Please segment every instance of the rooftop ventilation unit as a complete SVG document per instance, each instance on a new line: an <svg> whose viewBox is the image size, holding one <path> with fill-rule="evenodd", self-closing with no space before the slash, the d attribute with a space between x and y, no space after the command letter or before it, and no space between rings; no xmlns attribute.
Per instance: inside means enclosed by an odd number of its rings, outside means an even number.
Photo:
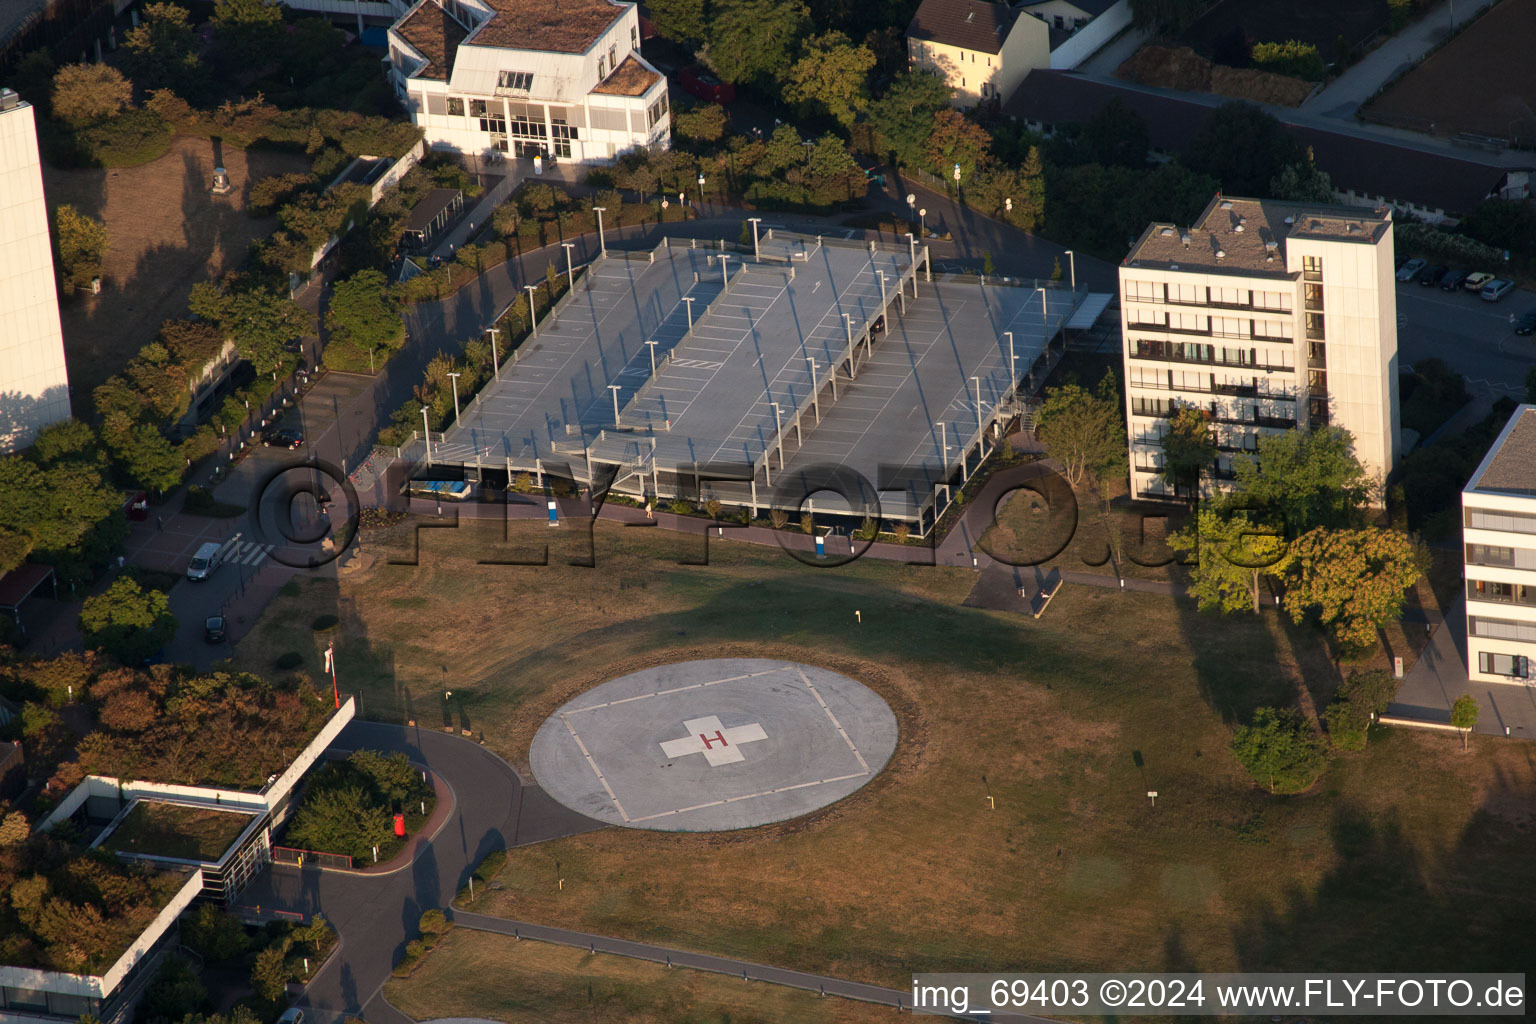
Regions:
<svg viewBox="0 0 1536 1024"><path fill-rule="evenodd" d="M1191 235L1188 231L1182 233L1181 240L1184 247L1188 248L1191 244Z"/></svg>
<svg viewBox="0 0 1536 1024"><path fill-rule="evenodd" d="M11 88L0 88L0 110L9 110L15 108L19 102L19 97Z"/></svg>
<svg viewBox="0 0 1536 1024"><path fill-rule="evenodd" d="M1163 227L1159 232L1160 236L1167 237L1171 237L1174 233L1172 227Z"/></svg>
<svg viewBox="0 0 1536 1024"><path fill-rule="evenodd" d="M1233 204L1229 201L1223 200L1219 205L1221 210L1229 210L1233 209Z"/></svg>
<svg viewBox="0 0 1536 1024"><path fill-rule="evenodd" d="M1244 224L1240 222L1233 228L1234 233L1242 233L1246 230Z"/></svg>
<svg viewBox="0 0 1536 1024"><path fill-rule="evenodd" d="M967 13L966 21L969 23L973 22L975 13L973 10Z"/></svg>
<svg viewBox="0 0 1536 1024"><path fill-rule="evenodd" d="M1354 223L1349 223L1346 229L1348 233L1358 233L1362 230L1361 225Z"/></svg>
<svg viewBox="0 0 1536 1024"><path fill-rule="evenodd" d="M1319 230L1324 226L1320 220L1313 219L1309 224L1309 228L1313 230Z"/></svg>
<svg viewBox="0 0 1536 1024"><path fill-rule="evenodd" d="M1271 263L1274 261L1275 257L1273 253L1268 253L1265 258L1266 263Z"/></svg>
<svg viewBox="0 0 1536 1024"><path fill-rule="evenodd" d="M1223 259L1226 255L1225 251L1221 249L1217 249L1215 253L1216 259Z"/></svg>
<svg viewBox="0 0 1536 1024"><path fill-rule="evenodd" d="M1284 219L1284 224L1290 225L1294 223L1294 216L1287 215Z"/></svg>
<svg viewBox="0 0 1536 1024"><path fill-rule="evenodd" d="M1275 252L1278 248L1278 243L1274 240L1267 240L1264 244L1266 250L1270 252Z"/></svg>

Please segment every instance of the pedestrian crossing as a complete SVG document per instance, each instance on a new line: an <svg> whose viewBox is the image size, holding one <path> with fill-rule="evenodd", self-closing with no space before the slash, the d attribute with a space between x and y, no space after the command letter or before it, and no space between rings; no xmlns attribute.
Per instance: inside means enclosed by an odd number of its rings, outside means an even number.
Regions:
<svg viewBox="0 0 1536 1024"><path fill-rule="evenodd" d="M236 564L252 567L260 565L274 548L274 544L243 541L237 537L225 542L219 553L219 563L224 564Z"/></svg>

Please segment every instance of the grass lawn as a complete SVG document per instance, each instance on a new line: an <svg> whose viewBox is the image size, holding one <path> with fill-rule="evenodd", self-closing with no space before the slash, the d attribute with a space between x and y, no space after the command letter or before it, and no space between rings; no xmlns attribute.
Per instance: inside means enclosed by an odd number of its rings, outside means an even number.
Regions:
<svg viewBox="0 0 1536 1024"><path fill-rule="evenodd" d="M698 538L605 524L596 527L596 569L566 565L571 554L592 555L574 521L556 532L538 523L444 529L421 531L419 565L380 565L342 581L314 581L275 601L236 653L238 667L270 671L273 656L296 645L317 677L324 638L294 635L290 625L334 610L342 687L361 690L367 716L471 729L503 756L526 766L529 741L545 717L568 698L604 680L648 665L700 657L757 656L807 660L853 676L883 694L899 717L902 741L882 777L842 803L809 818L743 833L692 836L612 829L516 851L474 910L900 986L913 970L1273 969L1442 970L1530 960L1536 864L1528 855L1536 749L1478 739L1466 756L1454 736L1379 731L1366 751L1341 757L1310 794L1274 799L1254 787L1227 753L1233 725L1264 703L1324 707L1338 681L1317 631L1265 616L1206 617L1181 599L1067 586L1041 621L960 606L974 573L864 561L833 571L804 566L774 549L713 543L708 567L676 564L700 555ZM552 543L546 567L476 564L534 557ZM554 861L563 864L564 891L555 888ZM364 547L387 544L365 531Z"/></svg>
<svg viewBox="0 0 1536 1024"><path fill-rule="evenodd" d="M183 859L216 862L251 821L251 815L142 799L101 845L110 851L158 855Z"/></svg>
<svg viewBox="0 0 1536 1024"><path fill-rule="evenodd" d="M892 1017L892 1009L761 983L743 983L740 979L602 954L594 955L575 949L458 927L446 935L408 979L390 980L384 994L391 1004L416 1020L450 1017L485 1018L517 1024L671 1024L680 1020L695 1024L862 1024Z"/></svg>

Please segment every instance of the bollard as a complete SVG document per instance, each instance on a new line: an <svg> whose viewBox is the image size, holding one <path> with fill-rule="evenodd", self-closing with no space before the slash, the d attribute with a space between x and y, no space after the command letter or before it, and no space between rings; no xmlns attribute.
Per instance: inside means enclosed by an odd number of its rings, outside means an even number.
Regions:
<svg viewBox="0 0 1536 1024"><path fill-rule="evenodd" d="M856 623L862 623L861 614L859 610L855 610Z"/></svg>

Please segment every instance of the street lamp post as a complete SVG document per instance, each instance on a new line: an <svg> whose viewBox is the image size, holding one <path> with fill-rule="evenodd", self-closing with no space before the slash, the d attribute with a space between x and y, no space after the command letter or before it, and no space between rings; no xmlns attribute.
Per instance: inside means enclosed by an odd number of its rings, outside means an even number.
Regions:
<svg viewBox="0 0 1536 1024"><path fill-rule="evenodd" d="M652 377L654 377L657 371L656 358L656 345L659 343L653 339L645 341L649 351Z"/></svg>
<svg viewBox="0 0 1536 1024"><path fill-rule="evenodd" d="M810 356L806 357L810 369L811 387L811 394L818 425L820 421L819 410L818 388L816 374L816 360Z"/></svg>
<svg viewBox="0 0 1536 1024"><path fill-rule="evenodd" d="M536 291L537 285L528 285L524 288L529 294L529 304L530 326L532 336L537 337Z"/></svg>
<svg viewBox="0 0 1536 1024"><path fill-rule="evenodd" d="M982 425L982 411L980 381L979 376L972 376L970 379L975 383L976 389L976 412L979 430Z"/></svg>
<svg viewBox="0 0 1536 1024"><path fill-rule="evenodd" d="M706 182L706 177L701 171L697 177L697 181L700 191L700 201L701 207L704 202L704 190Z"/></svg>
<svg viewBox="0 0 1536 1024"><path fill-rule="evenodd" d="M909 207L909 223L910 221L910 216L916 212L916 196L912 193L908 193L905 198L906 202Z"/></svg>
<svg viewBox="0 0 1536 1024"><path fill-rule="evenodd" d="M430 423L427 408L424 406L422 410L426 447L427 463L429 467L432 465L432 452L430 432Z"/></svg>
<svg viewBox="0 0 1536 1024"><path fill-rule="evenodd" d="M606 212L606 208L600 207L593 207L593 211L597 216L597 225L599 234L600 250L601 254L606 254L606 249L602 214Z"/></svg>
<svg viewBox="0 0 1536 1024"><path fill-rule="evenodd" d="M1036 291L1041 298L1042 304L1042 323L1043 329L1046 333L1046 344L1049 345L1049 332L1048 311L1046 299L1046 292L1044 288L1037 287Z"/></svg>
<svg viewBox="0 0 1536 1024"><path fill-rule="evenodd" d="M1008 341L1008 345L1010 364L1010 379L1012 388L1016 388L1017 384L1016 361L1016 356L1013 332L1008 330L1005 335Z"/></svg>
<svg viewBox="0 0 1536 1024"><path fill-rule="evenodd" d="M762 219L758 217L747 218L752 225L754 253L754 260L760 260L759 243L759 225Z"/></svg>
<svg viewBox="0 0 1536 1024"><path fill-rule="evenodd" d="M692 305L695 300L692 296L684 296L682 300L686 305L688 324L688 330L691 335L693 328Z"/></svg>
<svg viewBox="0 0 1536 1024"><path fill-rule="evenodd" d="M574 288L574 274L572 253L574 248L574 243L567 242L563 242L562 245L566 252L568 271L568 288Z"/></svg>
<svg viewBox="0 0 1536 1024"><path fill-rule="evenodd" d="M493 372L496 380L499 380L499 355L497 345L497 336L499 333L499 328L493 326L486 329L491 336L491 343L493 351Z"/></svg>
<svg viewBox="0 0 1536 1024"><path fill-rule="evenodd" d="M607 385L608 389L611 391L612 395L615 423L616 427L622 424L620 422L619 403L619 393L622 388L620 385Z"/></svg>
<svg viewBox="0 0 1536 1024"><path fill-rule="evenodd" d="M1070 277L1069 281L1071 289L1075 294L1075 253L1071 250L1066 250L1065 253L1069 258Z"/></svg>
<svg viewBox="0 0 1536 1024"><path fill-rule="evenodd" d="M845 322L845 332L847 340L849 369L850 379L854 374L854 343L851 331L851 318L849 314L845 313L842 315Z"/></svg>
<svg viewBox="0 0 1536 1024"><path fill-rule="evenodd" d="M719 258L722 269L722 273L723 291L728 291L729 283L728 270L728 266L727 262L730 258L730 254L720 253Z"/></svg>
<svg viewBox="0 0 1536 1024"><path fill-rule="evenodd" d="M914 289L914 299L917 295L916 258L915 236L910 232L905 233L909 240L910 260L910 264L912 272L912 281Z"/></svg>
<svg viewBox="0 0 1536 1024"><path fill-rule="evenodd" d="M812 150L815 144L813 140L804 140L802 143L806 150L807 155L806 160L808 164L809 162Z"/></svg>
<svg viewBox="0 0 1536 1024"><path fill-rule="evenodd" d="M780 458L780 466L782 472L785 462L782 450L783 437L782 436L781 407L778 402L771 403L775 413L776 433L776 445Z"/></svg>
<svg viewBox="0 0 1536 1024"><path fill-rule="evenodd" d="M446 375L453 380L453 391L455 414L455 423L459 422L460 414L458 387L458 380L462 374L458 372L451 372Z"/></svg>
<svg viewBox="0 0 1536 1024"><path fill-rule="evenodd" d="M920 219L920 236L926 237L926 228L925 224L926 208L922 208L918 211Z"/></svg>

